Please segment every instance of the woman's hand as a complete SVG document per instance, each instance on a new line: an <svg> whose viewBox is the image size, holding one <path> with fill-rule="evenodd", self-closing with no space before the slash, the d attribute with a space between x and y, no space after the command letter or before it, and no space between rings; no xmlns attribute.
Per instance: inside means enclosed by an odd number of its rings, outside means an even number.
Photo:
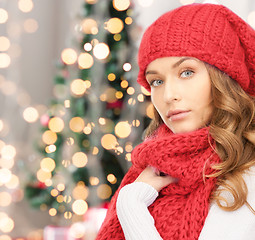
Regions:
<svg viewBox="0 0 255 240"><path fill-rule="evenodd" d="M145 168L137 178L135 181L136 182L143 182L148 184L155 188L158 192L163 188L172 183L178 182L177 181L177 179L167 175L161 176L159 171L154 168L150 166L149 166Z"/></svg>

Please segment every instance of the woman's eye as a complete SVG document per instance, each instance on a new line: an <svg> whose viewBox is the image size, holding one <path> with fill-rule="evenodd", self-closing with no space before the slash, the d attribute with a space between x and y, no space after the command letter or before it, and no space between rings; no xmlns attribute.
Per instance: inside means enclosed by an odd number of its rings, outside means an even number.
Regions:
<svg viewBox="0 0 255 240"><path fill-rule="evenodd" d="M150 85L154 87L161 85L163 82L162 80L158 79L156 80L154 80L150 82Z"/></svg>
<svg viewBox="0 0 255 240"><path fill-rule="evenodd" d="M193 75L194 73L194 71L190 70L186 70L182 72L180 76L183 78L187 78Z"/></svg>

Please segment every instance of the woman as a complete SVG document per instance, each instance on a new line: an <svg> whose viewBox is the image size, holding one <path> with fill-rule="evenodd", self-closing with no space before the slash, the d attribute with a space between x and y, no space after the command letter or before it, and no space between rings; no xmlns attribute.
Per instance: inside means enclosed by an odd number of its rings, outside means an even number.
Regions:
<svg viewBox="0 0 255 240"><path fill-rule="evenodd" d="M178 8L163 15L146 30L139 49L139 69L138 82L151 92L151 100L156 110L154 119L148 129L146 140L132 151L132 166L123 180L119 189L113 198L105 220L96 239L159 239L240 240L250 240L255 239L255 124L255 101L253 97L255 93L255 31L235 14L222 5L204 4L193 4Z"/></svg>

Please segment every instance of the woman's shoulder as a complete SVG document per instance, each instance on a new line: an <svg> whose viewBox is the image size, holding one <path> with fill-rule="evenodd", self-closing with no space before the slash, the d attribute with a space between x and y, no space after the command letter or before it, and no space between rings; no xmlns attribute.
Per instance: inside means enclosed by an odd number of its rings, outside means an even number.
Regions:
<svg viewBox="0 0 255 240"><path fill-rule="evenodd" d="M226 211L222 209L218 206L216 202L212 202L204 226L200 235L199 240L215 240L213 239L221 240L229 240L227 239L236 240L253 240L255 235L255 215L246 204L240 208L234 211ZM247 201L252 208L255 209L255 166L254 166L244 171L243 178L247 186L248 192ZM224 198L231 201L233 197L227 190L224 194Z"/></svg>

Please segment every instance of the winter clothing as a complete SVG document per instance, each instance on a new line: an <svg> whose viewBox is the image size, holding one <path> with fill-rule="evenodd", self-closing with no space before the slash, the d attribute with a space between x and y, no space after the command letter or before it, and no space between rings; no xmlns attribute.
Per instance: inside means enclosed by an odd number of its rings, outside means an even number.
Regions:
<svg viewBox="0 0 255 240"><path fill-rule="evenodd" d="M204 128L192 132L181 134L173 134L168 127L163 124L152 137L148 139L136 147L132 153L132 161L133 165L123 180L121 187L134 181L143 169L145 169L148 165L154 167L160 171L173 177L178 179L178 182L169 185L161 191L158 198L149 208L151 214L155 221L155 225L159 233L163 239L173 240L180 239L194 240L198 238L209 210L209 198L211 193L215 187L215 178L207 178L203 179L203 173L208 174L212 173L211 165L219 163L220 159L212 147L213 141L209 134L209 128ZM117 193L113 199L105 221L96 240L111 239L125 239L119 222L116 215L116 201Z"/></svg>
<svg viewBox="0 0 255 240"><path fill-rule="evenodd" d="M186 56L193 57L210 64L216 67L227 74L239 83L242 88L248 93L255 96L255 31L244 21L234 13L222 5L208 4L191 4L173 10L163 15L150 26L144 34L140 46L138 56L139 71L138 82L148 90L150 91L150 87L145 78L145 72L149 63L158 58L173 56Z"/></svg>

